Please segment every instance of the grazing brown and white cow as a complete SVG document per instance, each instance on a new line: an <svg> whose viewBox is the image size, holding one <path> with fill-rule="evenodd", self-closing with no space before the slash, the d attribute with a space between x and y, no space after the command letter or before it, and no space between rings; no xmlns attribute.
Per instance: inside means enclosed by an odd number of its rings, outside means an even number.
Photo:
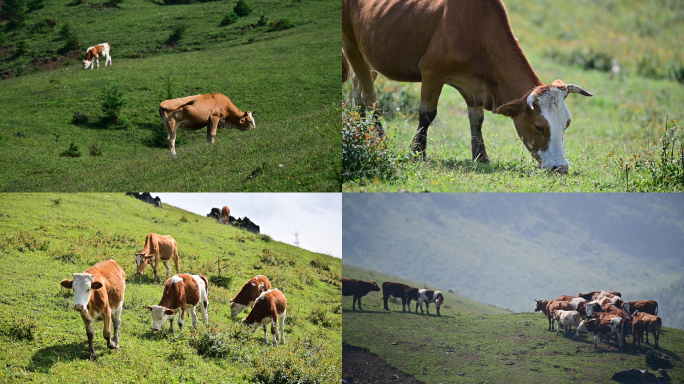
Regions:
<svg viewBox="0 0 684 384"><path fill-rule="evenodd" d="M576 311L555 310L553 314L554 319L558 324L557 331L557 335L562 327L566 335L567 332L572 330L572 326L578 327L580 323L581 319L580 313ZM579 332L576 328L576 338L579 337Z"/></svg>
<svg viewBox="0 0 684 384"><path fill-rule="evenodd" d="M581 297L588 301L593 301L598 300L604 297L612 297L614 296L621 297L621 293L612 291L607 291L601 290L603 291L593 291L585 294L579 293L577 297Z"/></svg>
<svg viewBox="0 0 684 384"><path fill-rule="evenodd" d="M644 301L632 301L624 302L623 308L626 312L631 314L637 311L650 314L651 315L657 316L658 310L658 303L653 300L646 300Z"/></svg>
<svg viewBox="0 0 684 384"><path fill-rule="evenodd" d="M282 292L277 289L273 289L261 293L256 300L253 308L250 312L247 317L243 319L243 324L248 325L254 332L259 326L263 326L265 343L268 345L267 326L271 322L271 332L273 336L273 345L277 347L278 331L278 324L280 329L280 336L281 344L285 344L284 329L284 324L286 317L287 301Z"/></svg>
<svg viewBox="0 0 684 384"><path fill-rule="evenodd" d="M535 312L541 311L547 317L549 324L548 330L550 331L554 330L554 323L555 319L553 315L555 310L564 310L569 311L574 310L572 306L569 302L562 301L546 300L535 300L536 304L534 311Z"/></svg>
<svg viewBox="0 0 684 384"><path fill-rule="evenodd" d="M385 310L389 310L388 305L388 300L390 296L397 298L401 298L402 304L402 311L405 311L406 302L405 291L409 286L405 284L400 283L388 282L384 282L382 285L384 308ZM409 309L410 312L410 306Z"/></svg>
<svg viewBox="0 0 684 384"><path fill-rule="evenodd" d="M255 122L251 111L244 112L237 108L227 96L219 93L213 94L203 94L168 100L160 102L159 113L167 133L167 141L172 157L176 157L175 141L178 130L195 131L207 127L207 143L214 143L218 128L233 128L245 131L255 127Z"/></svg>
<svg viewBox="0 0 684 384"><path fill-rule="evenodd" d="M583 320L577 329L578 332L584 331L590 334L594 339L594 348L597 348L599 334L609 335L613 333L617 335L618 342L620 349L623 345L623 319L617 316L609 318L597 318L589 320Z"/></svg>
<svg viewBox="0 0 684 384"><path fill-rule="evenodd" d="M110 67L112 64L110 53L111 47L109 43L104 43L94 46L88 48L86 52L86 56L83 61L84 65L84 69L88 69L89 66L92 70L94 66L93 59L97 64L99 70L99 56L101 55L106 58L105 64L105 68L109 62Z"/></svg>
<svg viewBox="0 0 684 384"><path fill-rule="evenodd" d="M148 232L143 249L140 253L136 253L137 275L142 275L148 263L153 267L155 282L159 282L157 270L160 259L165 266L167 278L171 271L169 264L169 260L173 260L175 267L176 273L179 273L179 260L177 244L175 240L172 236L166 236Z"/></svg>
<svg viewBox="0 0 684 384"><path fill-rule="evenodd" d="M73 280L62 280L60 284L65 288L74 290L74 310L79 312L85 325L88 339L88 351L91 358L95 358L93 342L94 336L93 322L100 320L104 322L103 336L107 342L108 348L119 351L119 337L125 289L125 271L113 260L105 260L97 263L82 273L73 273ZM109 326L113 324L113 337Z"/></svg>
<svg viewBox="0 0 684 384"><path fill-rule="evenodd" d="M251 308L254 304L256 300L261 294L263 292L271 289L271 284L268 278L262 275L257 275L246 282L234 298L230 299L231 316L234 317L247 307Z"/></svg>
<svg viewBox="0 0 684 384"><path fill-rule="evenodd" d="M542 83L528 62L511 29L503 3L499 1L461 0L406 1L402 0L342 0L342 36L343 48L360 84L361 94L357 104L364 108L374 106L377 97L371 72L372 67L390 79L398 81L421 82L421 96L418 131L413 140L412 149L425 158L428 128L437 115L437 105L443 86L447 84L458 90L468 106L468 114L470 122L472 159L485 163L489 162L481 130L485 109L513 118L518 135L541 168L566 173L569 165L564 152L563 135L570 122L570 113L565 103L566 96L571 93L592 96L580 87L557 80L549 85Z"/></svg>
<svg viewBox="0 0 684 384"><path fill-rule="evenodd" d="M208 325L208 281L204 275L177 274L166 281L162 297L158 305L148 306L153 320L152 331L159 331L163 326L167 318L170 320L170 327L172 334L174 331L174 315L180 311L178 318L178 324L182 332L184 321L184 315L187 310L191 312L193 329L197 329L198 317L195 309L199 305L204 325Z"/></svg>
<svg viewBox="0 0 684 384"><path fill-rule="evenodd" d="M230 210L230 208L226 206L224 206L221 211L221 218L220 222L223 224L229 224Z"/></svg>
<svg viewBox="0 0 684 384"><path fill-rule="evenodd" d="M443 303L444 298L441 292L427 289L419 289L419 296L416 304L417 308L419 305L422 313L423 313L423 303L427 304L426 305L426 311L429 316L429 304L434 302L437 310L437 315L441 316L440 312L440 308Z"/></svg>
<svg viewBox="0 0 684 384"><path fill-rule="evenodd" d="M367 282L362 280L354 279L348 279L342 278L342 296L353 296L353 310L355 310L355 304L358 299L359 309L362 310L361 303L361 298L371 292L380 290L375 281Z"/></svg>
<svg viewBox="0 0 684 384"><path fill-rule="evenodd" d="M659 347L659 339L662 327L662 320L660 317L643 312L636 311L633 315L632 324L632 329L633 345L636 339L640 346L643 339L643 333L646 332L646 341L648 344L648 332L650 331L654 336L654 346Z"/></svg>

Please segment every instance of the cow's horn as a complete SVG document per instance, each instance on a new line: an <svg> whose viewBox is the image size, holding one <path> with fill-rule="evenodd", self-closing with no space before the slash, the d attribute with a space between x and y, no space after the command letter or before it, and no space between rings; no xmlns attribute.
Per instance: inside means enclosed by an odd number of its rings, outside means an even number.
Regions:
<svg viewBox="0 0 684 384"><path fill-rule="evenodd" d="M538 100L536 95L533 91L528 97L527 100L527 104L531 111L532 109L533 111L533 103L537 101Z"/></svg>
<svg viewBox="0 0 684 384"><path fill-rule="evenodd" d="M593 95L589 93L582 88L576 85L572 84L567 84L568 93L578 93L584 96L588 96L589 97L593 96Z"/></svg>

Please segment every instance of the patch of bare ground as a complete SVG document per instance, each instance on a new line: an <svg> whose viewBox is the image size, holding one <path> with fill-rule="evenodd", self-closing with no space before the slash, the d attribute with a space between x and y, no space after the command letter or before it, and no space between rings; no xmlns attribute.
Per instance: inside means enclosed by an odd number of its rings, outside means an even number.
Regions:
<svg viewBox="0 0 684 384"><path fill-rule="evenodd" d="M395 368L390 366L384 359L364 348L352 346L343 342L343 350L342 377L350 384L384 384L388 383L395 384L418 384L423 383L412 376L402 372Z"/></svg>

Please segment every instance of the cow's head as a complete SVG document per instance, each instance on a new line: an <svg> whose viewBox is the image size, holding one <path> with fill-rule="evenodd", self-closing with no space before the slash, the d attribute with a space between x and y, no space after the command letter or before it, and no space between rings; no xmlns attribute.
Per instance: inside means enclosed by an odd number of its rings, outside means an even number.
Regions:
<svg viewBox="0 0 684 384"><path fill-rule="evenodd" d="M154 257L154 254L138 253L135 254L136 260L137 269L136 274L138 275L142 275L147 265L151 262Z"/></svg>
<svg viewBox="0 0 684 384"><path fill-rule="evenodd" d="M370 280L372 281L368 284L371 284L371 287L369 287L370 291L380 291L380 288L374 280Z"/></svg>
<svg viewBox="0 0 684 384"><path fill-rule="evenodd" d="M241 312L248 306L246 305L240 304L234 301L234 299L230 299L231 316L234 317Z"/></svg>
<svg viewBox="0 0 684 384"><path fill-rule="evenodd" d="M497 108L496 112L511 117L514 121L516 129L523 142L532 155L538 162L541 168L563 174L567 173L569 164L565 157L563 140L564 132L571 123L570 113L565 103L565 99L569 93L578 93L585 96L593 96L580 87L572 84L566 84L558 79L551 84L538 86L529 94L520 99L508 103Z"/></svg>
<svg viewBox="0 0 684 384"><path fill-rule="evenodd" d="M252 332L255 332L258 327L260 326L260 322L259 321L255 321L251 323L248 323L247 321L247 317L242 320L242 324L249 327Z"/></svg>
<svg viewBox="0 0 684 384"><path fill-rule="evenodd" d="M546 309L548 301L544 300L535 300L536 304L534 311L535 312L542 311Z"/></svg>
<svg viewBox="0 0 684 384"><path fill-rule="evenodd" d="M152 327L152 331L159 331L163 325L166 321L168 317L174 314L174 311L162 306L157 305L153 306L148 306L148 308L151 312L153 322Z"/></svg>
<svg viewBox="0 0 684 384"><path fill-rule="evenodd" d="M60 284L65 288L74 290L74 310L81 312L82 311L86 310L91 297L91 291L102 288L102 283L93 280L93 275L86 273L75 273L73 276L73 280L62 280Z"/></svg>
<svg viewBox="0 0 684 384"><path fill-rule="evenodd" d="M91 65L94 65L92 60L83 60L84 65L84 69L88 69Z"/></svg>
<svg viewBox="0 0 684 384"><path fill-rule="evenodd" d="M248 112L244 112L244 115L240 118L239 122L240 124L239 129L243 131L245 131L255 127L255 121L253 117L253 112L249 111Z"/></svg>

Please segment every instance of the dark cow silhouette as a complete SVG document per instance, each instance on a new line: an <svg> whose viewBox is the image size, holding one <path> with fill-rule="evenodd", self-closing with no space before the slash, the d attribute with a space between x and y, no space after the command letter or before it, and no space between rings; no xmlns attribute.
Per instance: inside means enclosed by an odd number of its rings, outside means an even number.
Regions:
<svg viewBox="0 0 684 384"><path fill-rule="evenodd" d="M147 203L154 205L158 208L162 208L162 204L161 200L158 196L153 198L149 192L145 192L141 193L137 192L127 192L126 195L129 196L133 197Z"/></svg>

